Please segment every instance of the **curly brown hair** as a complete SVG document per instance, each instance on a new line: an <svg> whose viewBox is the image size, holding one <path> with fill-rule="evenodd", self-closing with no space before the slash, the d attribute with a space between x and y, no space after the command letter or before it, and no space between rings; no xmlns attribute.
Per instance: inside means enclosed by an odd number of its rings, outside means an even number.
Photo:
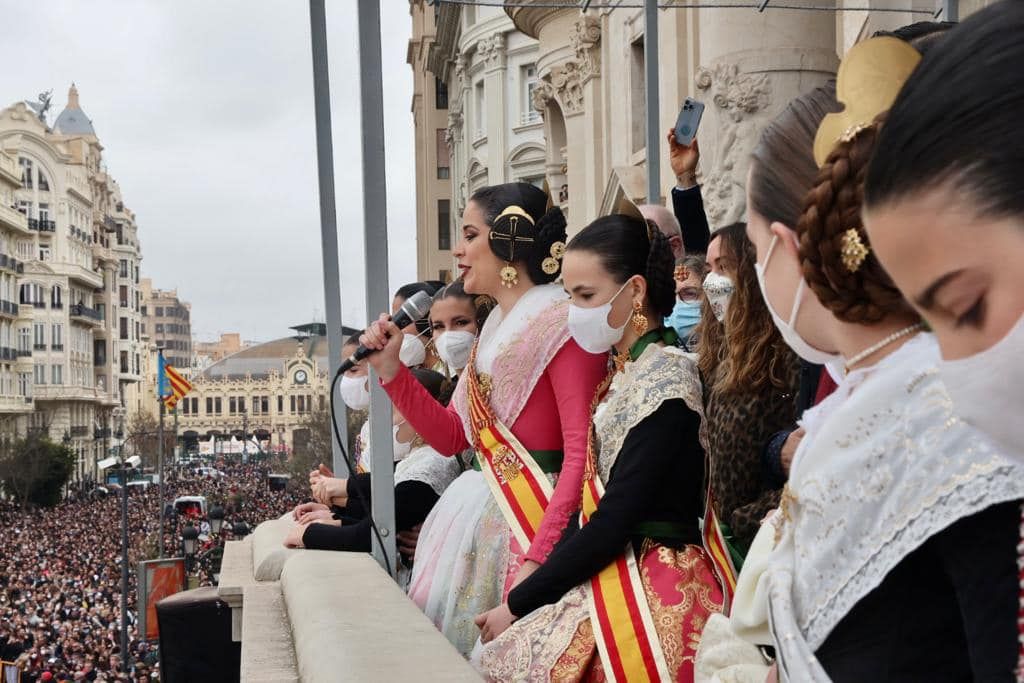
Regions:
<svg viewBox="0 0 1024 683"><path fill-rule="evenodd" d="M802 274L819 301L839 319L852 324L873 324L891 316L901 316L913 321L919 318L871 251L861 217L865 179L884 117L883 113L873 123L850 138L839 141L826 160L804 202L804 210L796 225ZM850 230L855 230L868 250L867 256L853 272L843 264L842 254L844 237Z"/></svg>
<svg viewBox="0 0 1024 683"><path fill-rule="evenodd" d="M724 335L715 334L715 327L709 324L704 311L700 325L698 355L698 364L706 381L711 381L717 371L717 390L726 392L759 390L770 384L781 389L787 388L786 372L793 362L793 354L775 327L762 297L755 270L756 252L754 244L746 237L746 223L735 223L717 231L714 236L722 238L722 253L730 263L735 290L729 303L724 323Z"/></svg>

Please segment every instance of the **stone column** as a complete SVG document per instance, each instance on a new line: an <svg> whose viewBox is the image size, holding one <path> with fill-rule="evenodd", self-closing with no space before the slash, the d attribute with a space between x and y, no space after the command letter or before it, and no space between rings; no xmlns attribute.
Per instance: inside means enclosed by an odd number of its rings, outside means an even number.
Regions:
<svg viewBox="0 0 1024 683"><path fill-rule="evenodd" d="M577 131L581 146L577 155L579 168L575 178L579 178L574 205L577 210L570 230L574 232L598 217L600 205L610 169L605 164L603 132L605 123L601 79L602 55L602 17L591 13L579 15L573 23L569 40L576 62L575 76L578 80L581 98L578 124L575 115L571 124Z"/></svg>
<svg viewBox="0 0 1024 683"><path fill-rule="evenodd" d="M836 20L832 12L801 10L775 10L770 6L762 13L749 9L702 9L698 11L700 60L695 79L695 97L706 104L699 135L702 153L701 170L705 206L712 229L744 219L746 210L744 189L750 153L765 125L784 109L791 99L825 82L834 75L838 64L836 52ZM806 0L796 0L797 4L811 4Z"/></svg>
<svg viewBox="0 0 1024 683"><path fill-rule="evenodd" d="M488 184L504 183L505 175L505 161L507 153L507 144L505 132L508 128L507 115L507 64L506 41L503 33L496 33L480 40L477 44L477 56L484 64L484 88L486 105L486 123Z"/></svg>

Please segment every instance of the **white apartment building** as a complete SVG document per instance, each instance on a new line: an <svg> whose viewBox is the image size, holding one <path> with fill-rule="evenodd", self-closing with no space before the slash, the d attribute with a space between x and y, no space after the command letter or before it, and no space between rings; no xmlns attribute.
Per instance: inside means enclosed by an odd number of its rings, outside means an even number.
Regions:
<svg viewBox="0 0 1024 683"><path fill-rule="evenodd" d="M102 149L91 122L80 107L77 89L71 85L67 105L50 127L36 103L19 102L0 112L0 157L17 160L17 186L9 190L3 205L13 207L24 220L25 230L14 224L19 220L12 215L0 244L0 271L5 257L17 261L9 280L19 296L10 331L14 362L9 371L5 364L4 295L8 274L0 277L0 401L18 401L31 408L26 425L17 424L19 436L32 429L46 433L51 439L68 443L78 455L76 477L94 475L95 458L103 453L115 418L123 414L124 396L139 380L141 355L139 277L141 255L134 215L125 207L117 184L102 165ZM3 380L4 372L12 373L11 391Z"/></svg>

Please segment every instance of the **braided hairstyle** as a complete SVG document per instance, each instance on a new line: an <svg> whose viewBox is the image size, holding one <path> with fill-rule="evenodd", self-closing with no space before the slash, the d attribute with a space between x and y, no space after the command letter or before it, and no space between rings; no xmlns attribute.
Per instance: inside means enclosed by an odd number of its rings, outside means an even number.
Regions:
<svg viewBox="0 0 1024 683"><path fill-rule="evenodd" d="M865 179L884 117L883 113L872 124L847 140L840 140L827 158L805 200L804 210L796 226L802 275L821 303L839 319L853 324L873 324L896 314L916 321L918 317L871 251L861 218ZM865 259L852 271L843 263L842 252L847 233L855 229L861 241L869 250Z"/></svg>
<svg viewBox="0 0 1024 683"><path fill-rule="evenodd" d="M663 318L672 313L675 303L674 257L669 240L654 223L620 214L614 214L599 218L580 231L568 244L567 250L593 253L600 258L603 266L617 283L623 283L633 276L640 275L647 281L647 300L650 311Z"/></svg>
<svg viewBox="0 0 1024 683"><path fill-rule="evenodd" d="M485 187L475 192L469 199L480 207L490 231L488 243L493 252L503 261L525 263L528 276L534 284L545 284L555 281L560 273L561 260L552 251L552 246L558 242L565 243L567 238L565 217L559 207L548 208L548 196L544 191L528 183L517 182ZM500 215L510 207L519 207L529 216L529 220L520 215L512 214ZM551 272L545 272L543 265L547 258L554 258L557 267ZM514 236L527 238L533 241L513 240Z"/></svg>

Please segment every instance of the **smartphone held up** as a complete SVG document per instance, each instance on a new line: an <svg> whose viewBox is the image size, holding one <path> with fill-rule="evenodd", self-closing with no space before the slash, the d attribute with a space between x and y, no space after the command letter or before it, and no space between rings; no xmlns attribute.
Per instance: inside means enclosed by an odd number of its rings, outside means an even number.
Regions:
<svg viewBox="0 0 1024 683"><path fill-rule="evenodd" d="M703 103L692 98L687 97L682 106L675 127L675 137L678 144L686 147L690 146L695 138L705 106Z"/></svg>

